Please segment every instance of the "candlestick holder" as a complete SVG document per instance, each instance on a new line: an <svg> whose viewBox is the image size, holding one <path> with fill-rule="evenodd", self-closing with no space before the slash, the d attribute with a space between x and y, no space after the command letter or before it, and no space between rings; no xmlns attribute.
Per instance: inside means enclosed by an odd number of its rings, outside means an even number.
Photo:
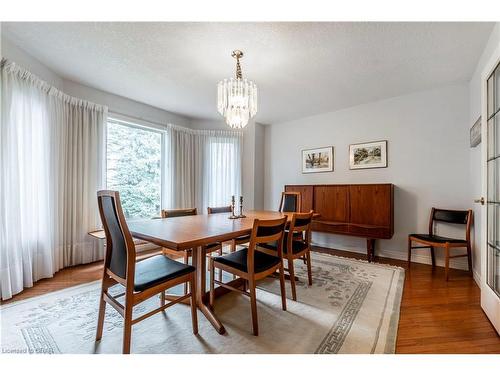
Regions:
<svg viewBox="0 0 500 375"><path fill-rule="evenodd" d="M231 201L231 216L230 214L229 219L236 219L240 217L236 215L235 214L235 197L233 194Z"/></svg>
<svg viewBox="0 0 500 375"><path fill-rule="evenodd" d="M240 196L240 214L237 216L240 218L244 218L247 216L243 214L243 196Z"/></svg>

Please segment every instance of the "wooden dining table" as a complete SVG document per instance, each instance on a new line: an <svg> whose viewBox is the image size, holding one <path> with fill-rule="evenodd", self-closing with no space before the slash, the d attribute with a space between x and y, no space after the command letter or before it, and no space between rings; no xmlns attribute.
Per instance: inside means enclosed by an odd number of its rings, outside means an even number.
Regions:
<svg viewBox="0 0 500 375"><path fill-rule="evenodd" d="M202 246L217 242L225 242L237 237L250 234L253 227L254 219L278 219L286 215L290 221L293 213L272 211L245 211L246 218L230 219L228 213L211 214L144 220L128 222L129 229L133 237L145 240L160 246L179 251L192 249L192 263L196 268L196 286L195 290L197 307L201 311L220 334L224 333L225 329L213 310L207 305L208 295L206 288L206 256ZM230 282L235 286L242 285L240 278ZM179 296L170 296L174 298Z"/></svg>

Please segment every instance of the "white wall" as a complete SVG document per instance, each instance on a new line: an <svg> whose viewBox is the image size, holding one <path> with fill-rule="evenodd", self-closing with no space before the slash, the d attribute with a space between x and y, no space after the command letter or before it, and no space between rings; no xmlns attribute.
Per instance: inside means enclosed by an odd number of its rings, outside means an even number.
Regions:
<svg viewBox="0 0 500 375"><path fill-rule="evenodd" d="M484 50L479 60L474 73L469 83L469 120L466 125L467 132L481 114L481 103L482 87L481 76L488 63L500 46L500 23L496 23ZM481 144L474 148L469 149L469 163L471 191L470 201L476 199L484 195L482 188L482 165L481 156L482 148L487 146L483 141ZM474 239L475 247L478 251L474 252L474 274L476 281L480 282L481 274L480 266L481 262L481 254L480 249L483 241L482 230L484 224L481 221L481 210L485 210L486 206L482 207L476 204L475 207L475 215Z"/></svg>
<svg viewBox="0 0 500 375"><path fill-rule="evenodd" d="M165 125L171 123L181 126L190 127L191 121L188 117L182 116L142 103L120 96L116 95L77 83L68 80L64 80L63 85L63 91L70 95L93 102L108 106L109 111L151 122Z"/></svg>
<svg viewBox="0 0 500 375"><path fill-rule="evenodd" d="M469 174L468 133L465 129L468 122L468 84L462 84L393 98L293 121L267 126L265 130L265 149L266 157L265 180L265 208L276 209L279 203L280 194L285 184L352 183L395 183L395 233L392 240L379 240L376 250L379 255L406 260L408 233L427 232L430 208L434 206L449 208L465 209L472 206ZM349 170L348 157L348 144L387 139L388 143L388 169ZM301 149L334 145L334 173L301 174ZM359 238L315 233L312 240L317 244L327 247L365 252L365 241ZM416 250L414 260L430 264L428 250ZM465 258L459 258L450 265L461 268L465 266ZM438 256L438 264L443 264L442 256ZM452 228L443 228L455 233Z"/></svg>

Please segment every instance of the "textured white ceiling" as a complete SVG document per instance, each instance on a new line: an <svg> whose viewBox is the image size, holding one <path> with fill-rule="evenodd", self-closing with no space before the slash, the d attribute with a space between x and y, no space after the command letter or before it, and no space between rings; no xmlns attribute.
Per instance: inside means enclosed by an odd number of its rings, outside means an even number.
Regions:
<svg viewBox="0 0 500 375"><path fill-rule="evenodd" d="M339 109L384 98L470 79L471 75L493 27L493 23L125 23L114 22L110 23L2 23L6 37L65 78L174 112L192 117L213 119L218 117L216 109L216 85L219 80L234 75L234 61L230 56L232 49L241 49L246 54L242 62L243 75L258 84L260 109L255 120L262 123L272 123Z"/></svg>

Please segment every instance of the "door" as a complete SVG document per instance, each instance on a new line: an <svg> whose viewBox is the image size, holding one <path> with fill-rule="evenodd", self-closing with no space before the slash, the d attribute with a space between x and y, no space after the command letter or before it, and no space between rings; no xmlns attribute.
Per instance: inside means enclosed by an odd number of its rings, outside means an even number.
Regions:
<svg viewBox="0 0 500 375"><path fill-rule="evenodd" d="M497 60L488 74L485 75L485 85L484 90L486 98L483 105L483 118L486 118L486 161L485 165L486 181L486 225L484 226L486 231L484 245L481 258L482 265L481 290L481 306L499 333L500 333L500 65Z"/></svg>

